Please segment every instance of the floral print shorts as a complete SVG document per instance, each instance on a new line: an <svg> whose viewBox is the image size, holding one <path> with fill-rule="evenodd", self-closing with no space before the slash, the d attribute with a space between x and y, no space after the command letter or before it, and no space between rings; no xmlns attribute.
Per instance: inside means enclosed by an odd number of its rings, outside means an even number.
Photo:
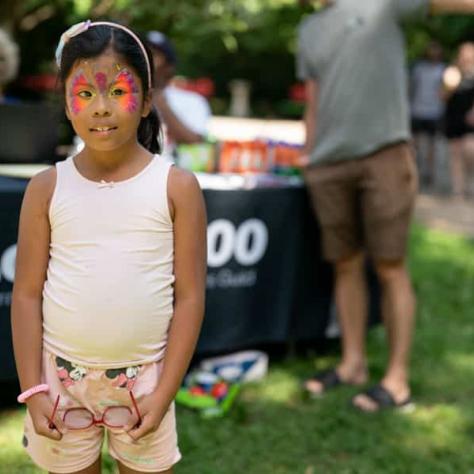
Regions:
<svg viewBox="0 0 474 474"><path fill-rule="evenodd" d="M109 453L127 467L142 472L155 472L166 471L181 458L177 443L174 403L166 414L158 430L145 436L136 442L120 428L111 428L96 426L81 430L68 430L59 442L36 434L28 411L26 416L23 445L35 463L40 467L50 472L67 473L79 471L93 464L100 455L105 431L107 431ZM67 409L81 407L88 409L98 419L109 406L131 405L130 390L138 401L142 397L152 392L157 386L162 366L161 362L106 370L84 367L45 351L43 351L43 382L48 384L50 388L49 395L53 403L60 394L59 413Z"/></svg>

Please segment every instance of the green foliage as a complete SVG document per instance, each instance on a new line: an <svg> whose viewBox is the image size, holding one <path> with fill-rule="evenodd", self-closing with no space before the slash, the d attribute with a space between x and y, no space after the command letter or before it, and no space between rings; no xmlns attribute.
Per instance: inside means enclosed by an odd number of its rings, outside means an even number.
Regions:
<svg viewBox="0 0 474 474"><path fill-rule="evenodd" d="M405 28L407 39L407 55L410 62L422 55L428 42L432 39L439 41L444 47L446 51L446 58L448 61L454 56L457 46L464 41L474 41L474 16L434 16L427 20L406 23Z"/></svg>
<svg viewBox="0 0 474 474"><path fill-rule="evenodd" d="M279 102L287 99L289 86L295 82L295 43L297 27L304 15L312 11L309 7L301 8L296 0L173 0L158 2L154 0L2 0L0 10L0 21L12 29L22 48L22 75L54 70L53 53L60 34L71 24L89 18L108 18L126 23L142 31L153 29L161 30L170 36L176 44L179 55L178 73L191 77L208 76L215 81L219 98L229 96L228 81L237 78L249 79L252 83L252 97L263 104L257 108L279 113L289 109ZM434 17L406 25L409 61L421 55L430 38L437 38L446 46L449 56L460 41L468 38L474 30L474 18L464 16Z"/></svg>

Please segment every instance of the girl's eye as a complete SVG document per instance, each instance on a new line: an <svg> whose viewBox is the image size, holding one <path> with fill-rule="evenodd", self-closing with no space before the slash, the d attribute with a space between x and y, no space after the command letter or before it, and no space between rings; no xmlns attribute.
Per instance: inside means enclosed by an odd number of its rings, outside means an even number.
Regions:
<svg viewBox="0 0 474 474"><path fill-rule="evenodd" d="M78 94L79 97L84 98L91 98L93 94L89 91L83 90L85 91L80 91Z"/></svg>
<svg viewBox="0 0 474 474"><path fill-rule="evenodd" d="M122 89L113 89L111 93L114 96L121 96L125 94L126 92Z"/></svg>

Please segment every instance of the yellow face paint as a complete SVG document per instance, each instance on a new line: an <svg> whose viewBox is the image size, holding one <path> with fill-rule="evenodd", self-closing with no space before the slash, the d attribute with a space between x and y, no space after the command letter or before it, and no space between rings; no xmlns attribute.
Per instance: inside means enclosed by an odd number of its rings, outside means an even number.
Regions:
<svg viewBox="0 0 474 474"><path fill-rule="evenodd" d="M72 79L70 88L68 94L70 100L70 104L71 110L76 115L82 111L87 106L90 101L95 95L85 75L84 71L81 68Z"/></svg>
<svg viewBox="0 0 474 474"><path fill-rule="evenodd" d="M72 113L76 115L83 111L94 100L98 94L105 95L128 112L133 114L138 109L140 89L136 79L130 71L119 64L115 63L110 67L100 70L88 61L83 61L70 82L68 89L69 102Z"/></svg>
<svg viewBox="0 0 474 474"><path fill-rule="evenodd" d="M110 92L115 97L117 97L120 103L128 112L132 113L136 111L138 106L138 99L139 89L134 77L128 69L123 69L116 76Z"/></svg>

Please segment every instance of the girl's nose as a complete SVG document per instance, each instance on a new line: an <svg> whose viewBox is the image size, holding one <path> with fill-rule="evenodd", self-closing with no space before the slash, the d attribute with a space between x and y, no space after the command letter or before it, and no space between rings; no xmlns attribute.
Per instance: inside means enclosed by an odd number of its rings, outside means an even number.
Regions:
<svg viewBox="0 0 474 474"><path fill-rule="evenodd" d="M96 101L96 105L94 111L94 116L109 116L110 114L110 107L108 99L104 94L99 94Z"/></svg>

